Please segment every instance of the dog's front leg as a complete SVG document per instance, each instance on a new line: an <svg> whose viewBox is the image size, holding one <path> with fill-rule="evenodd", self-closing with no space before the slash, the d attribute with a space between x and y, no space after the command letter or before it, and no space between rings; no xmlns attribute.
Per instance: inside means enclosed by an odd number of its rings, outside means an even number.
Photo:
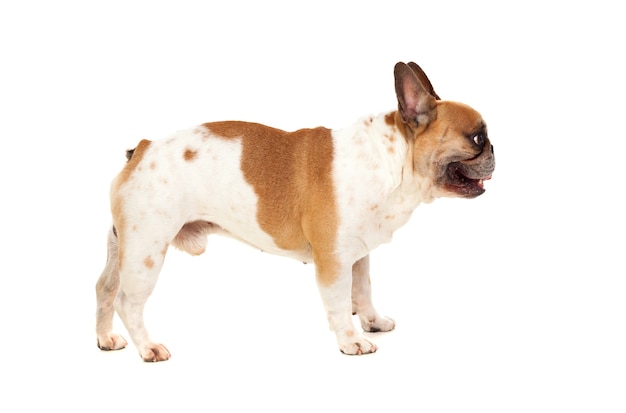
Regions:
<svg viewBox="0 0 626 413"><path fill-rule="evenodd" d="M351 296L352 286L352 263L340 264L329 264L316 261L316 278L321 296L327 315L330 328L336 335L340 351L350 355L358 355L372 353L377 350L376 345L369 341L355 328L352 318L352 300Z"/></svg>
<svg viewBox="0 0 626 413"><path fill-rule="evenodd" d="M371 294L371 283L369 273L369 255L367 255L355 263L352 268L352 309L353 313L358 315L363 329L368 332L384 332L393 330L395 326L394 321L386 317L381 316L374 307Z"/></svg>

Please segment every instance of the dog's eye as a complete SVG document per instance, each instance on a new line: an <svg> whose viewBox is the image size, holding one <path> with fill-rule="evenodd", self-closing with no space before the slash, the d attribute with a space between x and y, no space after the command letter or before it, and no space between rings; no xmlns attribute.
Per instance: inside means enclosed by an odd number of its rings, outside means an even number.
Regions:
<svg viewBox="0 0 626 413"><path fill-rule="evenodd" d="M481 133L473 136L473 138L472 138L475 144L479 146L483 146L485 142L485 136Z"/></svg>

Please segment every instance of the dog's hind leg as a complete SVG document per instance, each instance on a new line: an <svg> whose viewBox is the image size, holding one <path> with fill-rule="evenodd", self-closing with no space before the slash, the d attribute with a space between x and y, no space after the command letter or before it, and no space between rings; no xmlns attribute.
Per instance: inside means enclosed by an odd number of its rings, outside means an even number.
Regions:
<svg viewBox="0 0 626 413"><path fill-rule="evenodd" d="M156 362L168 360L171 356L165 345L154 342L150 337L144 323L144 310L145 304L155 287L170 241L176 233L175 229L171 235L164 225L159 232L154 233L150 226L145 226L145 230L137 229L130 234L120 235L120 286L115 307L140 355L144 361Z"/></svg>
<svg viewBox="0 0 626 413"><path fill-rule="evenodd" d="M392 330L396 324L389 318L380 316L374 307L371 295L371 285L369 273L369 254L356 262L352 268L352 301L353 313L358 315L363 329L369 332L384 332Z"/></svg>
<svg viewBox="0 0 626 413"><path fill-rule="evenodd" d="M107 246L107 261L104 269L96 285L97 307L96 322L97 344L100 349L105 350L114 350L123 349L127 344L126 340L121 336L113 332L114 303L117 297L120 283L118 257L118 241L114 226L109 232Z"/></svg>
<svg viewBox="0 0 626 413"><path fill-rule="evenodd" d="M137 226L128 233L124 234L123 246L120 247L120 257L119 290L115 303L115 307L143 360L151 362L168 360L171 356L164 344L155 343L150 337L144 323L144 307L155 286L168 249L170 244L192 255L199 255L205 250L208 234L215 231L215 226L207 222L199 221L187 223L180 228L176 222L160 219L160 227L157 231L154 226L149 225Z"/></svg>

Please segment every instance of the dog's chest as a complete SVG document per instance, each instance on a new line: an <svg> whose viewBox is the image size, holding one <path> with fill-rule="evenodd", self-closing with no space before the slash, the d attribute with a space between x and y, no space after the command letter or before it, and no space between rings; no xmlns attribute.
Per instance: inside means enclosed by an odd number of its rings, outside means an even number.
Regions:
<svg viewBox="0 0 626 413"><path fill-rule="evenodd" d="M413 211L422 200L419 185L407 185L404 174L404 165L407 159L408 145L396 130L380 119L376 118L355 128L336 132L336 152L334 178L337 188L337 199L341 218L340 243L345 242L347 248L355 249L355 254L360 255L368 252L382 244L390 241L394 232L407 223Z"/></svg>
<svg viewBox="0 0 626 413"><path fill-rule="evenodd" d="M394 232L406 224L410 218L414 209L419 202L412 198L403 197L396 193L392 193L387 196L375 196L371 194L362 196L360 204L356 204L358 197L354 197L352 201L347 198L343 204L343 232L350 238L357 238L366 250L370 251L380 245L391 241Z"/></svg>

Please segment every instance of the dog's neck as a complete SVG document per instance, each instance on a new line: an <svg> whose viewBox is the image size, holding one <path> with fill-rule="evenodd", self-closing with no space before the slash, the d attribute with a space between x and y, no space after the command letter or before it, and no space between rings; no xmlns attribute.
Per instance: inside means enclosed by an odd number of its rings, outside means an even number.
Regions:
<svg viewBox="0 0 626 413"><path fill-rule="evenodd" d="M407 209L413 210L421 203L431 203L436 197L433 192L433 184L431 180L421 175L414 167L414 139L404 123L402 123L397 111L383 112L376 116L368 116L361 119L351 127L337 131L334 135L344 142L350 142L348 150L363 158L359 163L368 165L386 180L385 189L395 202L406 205ZM341 145L341 141L336 143Z"/></svg>

